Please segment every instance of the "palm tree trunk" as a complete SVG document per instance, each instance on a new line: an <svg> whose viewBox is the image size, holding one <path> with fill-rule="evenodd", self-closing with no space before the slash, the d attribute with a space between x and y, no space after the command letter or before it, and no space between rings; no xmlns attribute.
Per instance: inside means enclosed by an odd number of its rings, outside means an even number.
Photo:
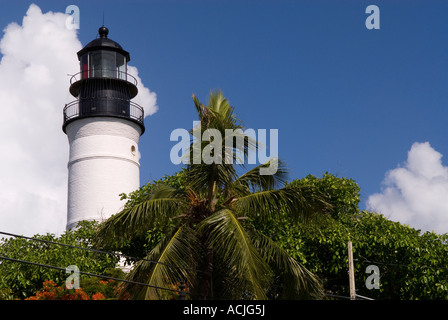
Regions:
<svg viewBox="0 0 448 320"><path fill-rule="evenodd" d="M202 300L206 300L212 288L213 259L214 254L213 251L213 247L207 247L205 257L205 265L204 274L201 291L200 298ZM211 214L215 211L216 193L217 184L216 179L216 169L214 165L212 169L213 170L213 174L209 184L208 191L208 199L209 203L208 204L209 214ZM206 241L202 242L206 244Z"/></svg>
<svg viewBox="0 0 448 320"><path fill-rule="evenodd" d="M212 288L212 284L213 262L213 249L212 247L208 247L206 251L204 275L202 285L200 297L201 300L207 300L207 296L208 296Z"/></svg>
<svg viewBox="0 0 448 320"><path fill-rule="evenodd" d="M216 168L213 164L212 171L213 169L213 174L208 187L208 195L209 207L210 213L213 213L215 209L216 195L217 182L216 181Z"/></svg>

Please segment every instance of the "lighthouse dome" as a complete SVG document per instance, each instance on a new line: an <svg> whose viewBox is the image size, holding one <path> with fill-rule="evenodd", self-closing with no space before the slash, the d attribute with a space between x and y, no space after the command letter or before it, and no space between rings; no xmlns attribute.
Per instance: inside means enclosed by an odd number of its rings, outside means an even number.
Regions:
<svg viewBox="0 0 448 320"><path fill-rule="evenodd" d="M79 58L87 52L91 51L100 50L106 50L115 51L120 53L126 57L127 63L130 59L130 56L128 52L123 49L121 45L108 37L109 31L107 27L103 26L98 29L99 37L91 41L82 49L77 53L78 57Z"/></svg>

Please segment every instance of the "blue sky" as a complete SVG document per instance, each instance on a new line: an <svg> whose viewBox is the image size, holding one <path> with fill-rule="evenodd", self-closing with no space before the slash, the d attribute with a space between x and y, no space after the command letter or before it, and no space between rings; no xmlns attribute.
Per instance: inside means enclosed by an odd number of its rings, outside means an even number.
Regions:
<svg viewBox="0 0 448 320"><path fill-rule="evenodd" d="M405 162L409 151L415 142L427 142L442 155L447 155L448 83L447 1L380 1L376 0L330 1L227 1L223 0L191 1L96 1L34 1L43 10L64 12L67 5L74 4L80 8L79 40L85 45L96 36L104 15L110 38L120 43L131 55L130 65L138 67L139 75L146 86L157 95L158 112L146 119L146 131L140 140L141 162L141 184L180 169L170 162L170 150L176 142L170 142L170 132L177 128L190 129L196 117L191 96L195 93L204 104L211 89L221 89L248 129L279 129L279 157L287 163L291 171L291 179L301 178L309 174L320 176L327 171L336 175L355 179L361 187L362 210L369 195L380 192L386 173ZM12 21L20 23L31 2L17 1L0 4L0 25L3 29ZM380 12L380 30L368 30L365 25L367 5L378 5Z"/></svg>

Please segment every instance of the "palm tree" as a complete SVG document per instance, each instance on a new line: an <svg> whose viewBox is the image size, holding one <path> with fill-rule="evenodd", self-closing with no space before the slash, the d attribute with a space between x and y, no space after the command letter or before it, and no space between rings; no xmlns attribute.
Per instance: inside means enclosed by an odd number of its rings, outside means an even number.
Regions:
<svg viewBox="0 0 448 320"><path fill-rule="evenodd" d="M313 299L322 297L322 286L317 278L290 256L273 241L255 228L253 221L265 222L285 214L296 223L306 221L317 213L325 213L330 206L309 187L299 187L285 186L288 171L279 159L273 159L238 176L236 167L244 165L241 157L245 158L257 148L257 142L245 135L241 121L237 118L227 99L219 92L211 92L208 105L204 106L193 94L193 99L201 125L190 132L195 137L209 129L214 129L224 137L227 129L231 129L235 139L244 137L244 143L236 143L230 147L222 142L222 148L210 148L211 142L191 140L190 155L208 150L212 158L226 161L191 163L185 167L185 186L181 190L162 183L155 186L146 200L125 209L103 222L98 234L102 246L120 239L131 239L157 226L169 226L164 238L137 263L129 275L130 280L147 283L147 287L126 283L125 290L134 299L162 299L164 295L162 291L150 286L168 287L184 279L192 298L205 299L266 299L270 297L294 299ZM260 168L268 168L274 160L277 170L273 175L260 175Z"/></svg>

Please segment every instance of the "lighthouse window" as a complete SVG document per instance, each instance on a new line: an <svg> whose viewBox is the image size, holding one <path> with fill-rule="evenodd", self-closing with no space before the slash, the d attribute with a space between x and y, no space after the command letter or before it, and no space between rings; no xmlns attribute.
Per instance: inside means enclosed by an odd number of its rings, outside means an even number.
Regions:
<svg viewBox="0 0 448 320"><path fill-rule="evenodd" d="M81 66L83 74L83 78L91 76L85 71L90 69L92 77L105 77L118 78L126 80L126 57L119 53L114 52L101 50L103 51L99 51L93 52L81 58ZM90 55L90 61L87 60ZM90 62L90 68L88 67Z"/></svg>
<svg viewBox="0 0 448 320"><path fill-rule="evenodd" d="M116 77L115 66L115 53L113 52L101 51L91 53L91 61L93 76L96 77Z"/></svg>
<svg viewBox="0 0 448 320"><path fill-rule="evenodd" d="M89 67L88 60L89 56L90 55L86 54L82 56L80 60L82 75L81 77L82 79L90 77L89 76Z"/></svg>
<svg viewBox="0 0 448 320"><path fill-rule="evenodd" d="M103 77L116 77L115 62L115 52L111 52L103 51L102 54L102 67Z"/></svg>
<svg viewBox="0 0 448 320"><path fill-rule="evenodd" d="M118 78L126 80L126 57L118 53L116 53L116 65L118 72Z"/></svg>
<svg viewBox="0 0 448 320"><path fill-rule="evenodd" d="M99 52L93 52L91 55L91 69L93 77L102 77L102 60L101 51L97 51Z"/></svg>

